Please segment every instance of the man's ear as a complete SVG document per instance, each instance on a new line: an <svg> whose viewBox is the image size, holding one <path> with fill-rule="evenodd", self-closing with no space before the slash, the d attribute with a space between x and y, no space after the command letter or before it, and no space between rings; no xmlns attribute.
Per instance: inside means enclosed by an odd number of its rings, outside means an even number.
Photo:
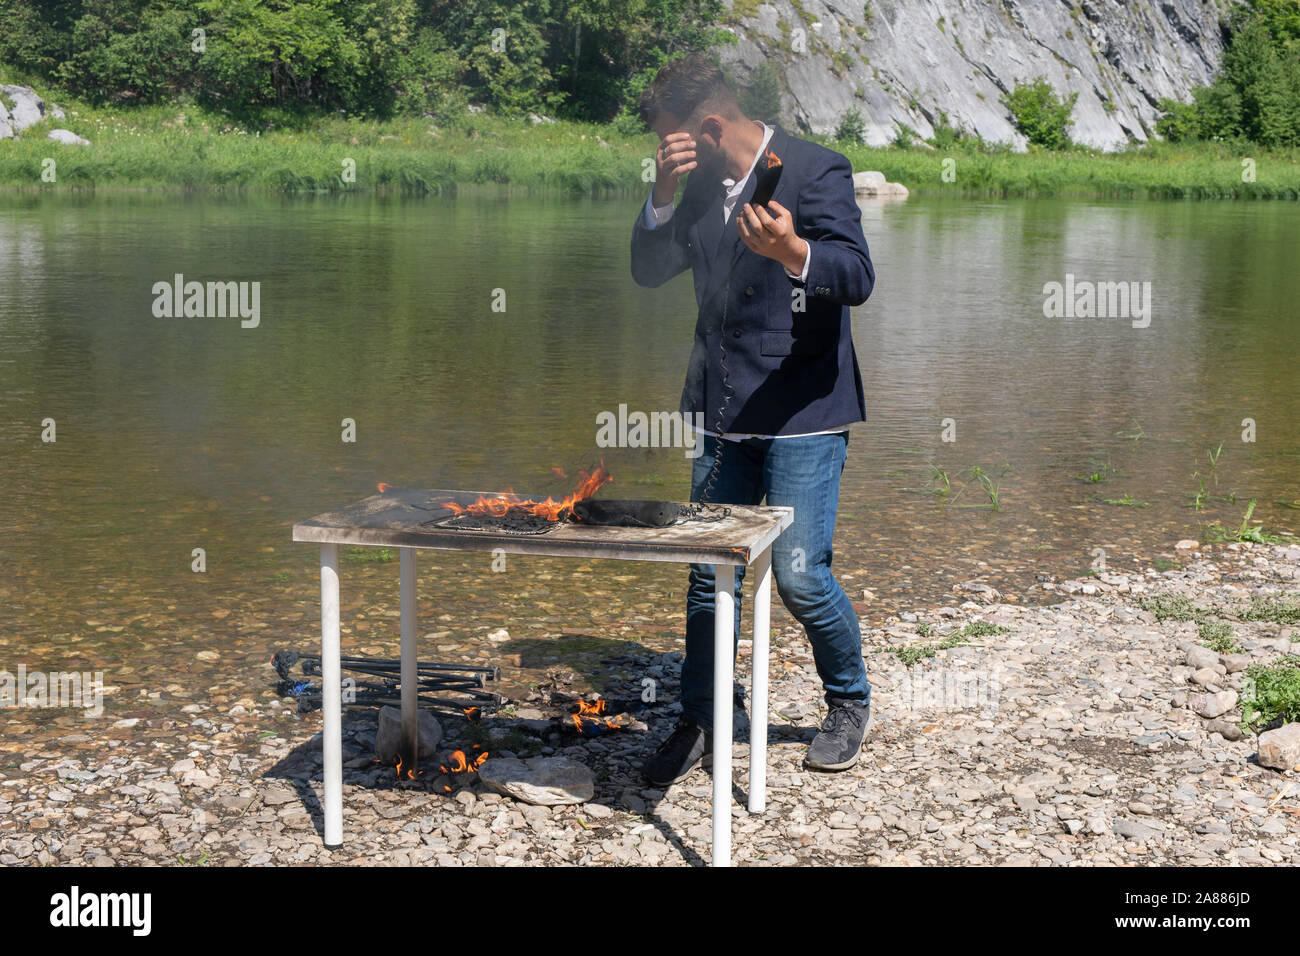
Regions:
<svg viewBox="0 0 1300 956"><path fill-rule="evenodd" d="M720 142L724 127L724 119L718 114L708 114L701 120L700 129L700 136L711 140L711 144L716 148L720 147Z"/></svg>

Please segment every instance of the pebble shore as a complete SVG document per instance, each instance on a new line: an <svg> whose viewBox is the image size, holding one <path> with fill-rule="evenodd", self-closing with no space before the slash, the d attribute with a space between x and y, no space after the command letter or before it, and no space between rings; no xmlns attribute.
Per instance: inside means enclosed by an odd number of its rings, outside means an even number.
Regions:
<svg viewBox="0 0 1300 956"><path fill-rule="evenodd" d="M1196 712L1213 693L1235 702L1248 663L1275 663L1300 654L1300 628L1269 621L1234 621L1237 653L1207 656L1193 621L1160 620L1144 607L1153 594L1180 595L1226 616L1256 598L1300 593L1300 547L1236 543L1209 547L1181 541L1177 567L1044 582L1034 605L1006 602L989 586L968 581L946 606L914 610L864 632L864 654L872 686L873 727L857 767L835 775L804 770L802 756L825 712L810 650L801 632L787 629L773 636L767 811L750 816L739 798L733 808L733 862L740 865L1300 865L1300 773L1259 766L1257 736L1237 730L1238 711L1208 718ZM672 729L681 654L645 652L616 662L625 684L606 688L606 696L636 698L646 676L655 682L657 702L639 713L631 728L588 739L558 732L538 703L523 700L478 728L493 756L557 755L583 763L596 773L595 797L575 806L535 806L493 793L469 773L452 781L432 767L418 780L402 781L374 759L375 712L355 708L344 713L344 848L326 851L321 840L319 713L299 715L290 700L244 698L232 706L186 705L184 747L124 746L131 720L108 723L30 752L0 780L0 865L702 865L710 860L712 786L705 768L666 791L644 787L639 765ZM1008 629L958 643L944 638L980 620ZM736 794L748 791L747 743L736 742L734 764ZM443 748L467 741L467 723L446 721ZM743 641L736 673L748 687L749 645ZM898 648L922 650L908 667Z"/></svg>

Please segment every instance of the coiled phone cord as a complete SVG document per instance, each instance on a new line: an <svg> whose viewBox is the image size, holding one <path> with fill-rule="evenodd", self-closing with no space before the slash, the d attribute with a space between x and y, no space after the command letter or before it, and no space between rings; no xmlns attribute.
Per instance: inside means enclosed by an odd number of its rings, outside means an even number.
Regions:
<svg viewBox="0 0 1300 956"><path fill-rule="evenodd" d="M699 497L700 503L711 504L710 497L714 491L724 447L726 443L722 437L725 412L730 403L734 390L729 384L729 371L726 361L725 336L725 321L728 309L731 274L730 268L724 291L724 300L719 332L720 340L720 366L722 370L722 401L719 407L715 429L717 440L712 467ZM705 436L701 435L700 440L703 441Z"/></svg>

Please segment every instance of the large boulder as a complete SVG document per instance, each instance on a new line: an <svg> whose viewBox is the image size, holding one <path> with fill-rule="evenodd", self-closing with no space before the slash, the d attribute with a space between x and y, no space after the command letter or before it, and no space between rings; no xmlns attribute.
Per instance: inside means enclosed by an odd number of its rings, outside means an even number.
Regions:
<svg viewBox="0 0 1300 956"><path fill-rule="evenodd" d="M50 105L31 88L12 84L0 84L0 139L16 138L20 133L48 118L63 120L65 116L64 112L56 106ZM63 143L81 145L90 145L88 141L67 130L53 130L47 138Z"/></svg>
<svg viewBox="0 0 1300 956"><path fill-rule="evenodd" d="M910 194L903 184L887 182L885 175L877 171L864 171L853 174L855 197L860 198L894 197L905 198Z"/></svg>
<svg viewBox="0 0 1300 956"><path fill-rule="evenodd" d="M527 760L511 758L489 758L479 769L479 778L490 789L530 804L547 805L578 804L590 801L594 795L595 774L585 765L565 757L535 757Z"/></svg>
<svg viewBox="0 0 1300 956"><path fill-rule="evenodd" d="M0 85L0 92L12 105L10 112L10 123L13 133L16 134L40 122L45 117L45 101L30 88L11 84Z"/></svg>

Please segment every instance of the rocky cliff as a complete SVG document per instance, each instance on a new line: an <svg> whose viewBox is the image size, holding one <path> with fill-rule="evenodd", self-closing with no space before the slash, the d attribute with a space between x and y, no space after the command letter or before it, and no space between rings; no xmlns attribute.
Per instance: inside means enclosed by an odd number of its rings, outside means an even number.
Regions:
<svg viewBox="0 0 1300 956"><path fill-rule="evenodd" d="M857 108L865 118L867 142L881 146L896 137L900 123L928 138L943 113L949 123L992 140L1024 145L1000 99L1018 83L1044 75L1059 93L1078 92L1071 138L1106 150L1152 137L1159 97L1187 98L1192 87L1208 82L1223 50L1220 23L1226 0L866 0L732 0L732 29L740 42L724 49L723 59L743 84L758 64L768 61L784 79L781 120L794 128L831 133L847 111Z"/></svg>

